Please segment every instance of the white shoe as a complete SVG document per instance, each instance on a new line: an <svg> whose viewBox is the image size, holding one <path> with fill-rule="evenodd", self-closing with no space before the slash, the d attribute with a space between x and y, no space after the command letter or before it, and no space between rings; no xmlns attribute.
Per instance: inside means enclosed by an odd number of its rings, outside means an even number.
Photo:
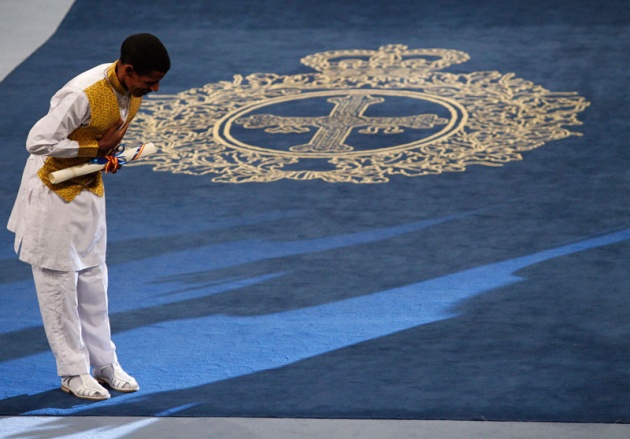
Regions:
<svg viewBox="0 0 630 439"><path fill-rule="evenodd" d="M111 398L109 392L103 387L89 374L84 374L86 375L66 376L62 377L61 384L61 389L65 392L73 395L79 398L93 400L103 400Z"/></svg>
<svg viewBox="0 0 630 439"><path fill-rule="evenodd" d="M121 392L134 392L139 390L139 386L135 379L125 372L118 363L114 363L108 365L96 367L94 369L94 375L97 381L102 384L107 384L112 389Z"/></svg>

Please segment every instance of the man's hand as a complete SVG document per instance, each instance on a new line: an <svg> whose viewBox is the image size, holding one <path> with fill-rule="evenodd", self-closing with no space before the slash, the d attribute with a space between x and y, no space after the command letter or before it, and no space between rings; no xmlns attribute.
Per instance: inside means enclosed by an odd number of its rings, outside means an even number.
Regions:
<svg viewBox="0 0 630 439"><path fill-rule="evenodd" d="M98 156L103 157L111 154L115 148L119 145L127 130L129 123L125 123L121 118L117 124L113 126L106 130L98 141Z"/></svg>

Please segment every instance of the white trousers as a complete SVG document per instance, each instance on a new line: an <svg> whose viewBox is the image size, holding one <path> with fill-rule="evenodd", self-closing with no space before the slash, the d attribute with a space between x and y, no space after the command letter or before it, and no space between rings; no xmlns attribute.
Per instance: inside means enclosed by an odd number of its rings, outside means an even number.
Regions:
<svg viewBox="0 0 630 439"><path fill-rule="evenodd" d="M116 362L115 346L111 340L111 333L108 312L108 303L107 294L108 278L106 264L94 267L77 272L65 272L32 266L33 276L46 336L57 363L57 375L62 376L72 376L90 373L91 367L100 366Z"/></svg>

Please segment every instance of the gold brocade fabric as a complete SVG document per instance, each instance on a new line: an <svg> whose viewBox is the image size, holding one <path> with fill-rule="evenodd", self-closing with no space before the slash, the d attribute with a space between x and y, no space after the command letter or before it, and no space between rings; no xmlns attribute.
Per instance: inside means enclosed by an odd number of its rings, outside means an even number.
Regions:
<svg viewBox="0 0 630 439"><path fill-rule="evenodd" d="M120 112L114 89L122 94L127 93L117 78L115 68L117 63L113 63L108 70L108 77L93 84L84 91L88 99L91 111L90 125L78 128L67 137L79 143L78 158L64 158L48 157L44 165L38 172L40 179L53 191L65 201L70 202L83 190L88 190L99 196L103 196L104 190L102 176L100 172L74 178L58 184L51 183L48 177L50 173L73 166L84 164L97 156L98 150L98 140L107 129L115 125L120 119ZM131 121L136 114L142 101L141 97L131 96L127 122Z"/></svg>

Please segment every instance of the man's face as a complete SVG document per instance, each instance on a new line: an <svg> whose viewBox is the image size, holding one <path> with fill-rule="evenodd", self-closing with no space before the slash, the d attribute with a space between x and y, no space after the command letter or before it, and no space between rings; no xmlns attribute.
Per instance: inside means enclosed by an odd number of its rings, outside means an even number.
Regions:
<svg viewBox="0 0 630 439"><path fill-rule="evenodd" d="M132 96L137 97L141 97L151 92L159 91L159 83L165 75L163 72L153 71L147 74L140 75L131 67L127 72L127 73L124 77L123 84Z"/></svg>

